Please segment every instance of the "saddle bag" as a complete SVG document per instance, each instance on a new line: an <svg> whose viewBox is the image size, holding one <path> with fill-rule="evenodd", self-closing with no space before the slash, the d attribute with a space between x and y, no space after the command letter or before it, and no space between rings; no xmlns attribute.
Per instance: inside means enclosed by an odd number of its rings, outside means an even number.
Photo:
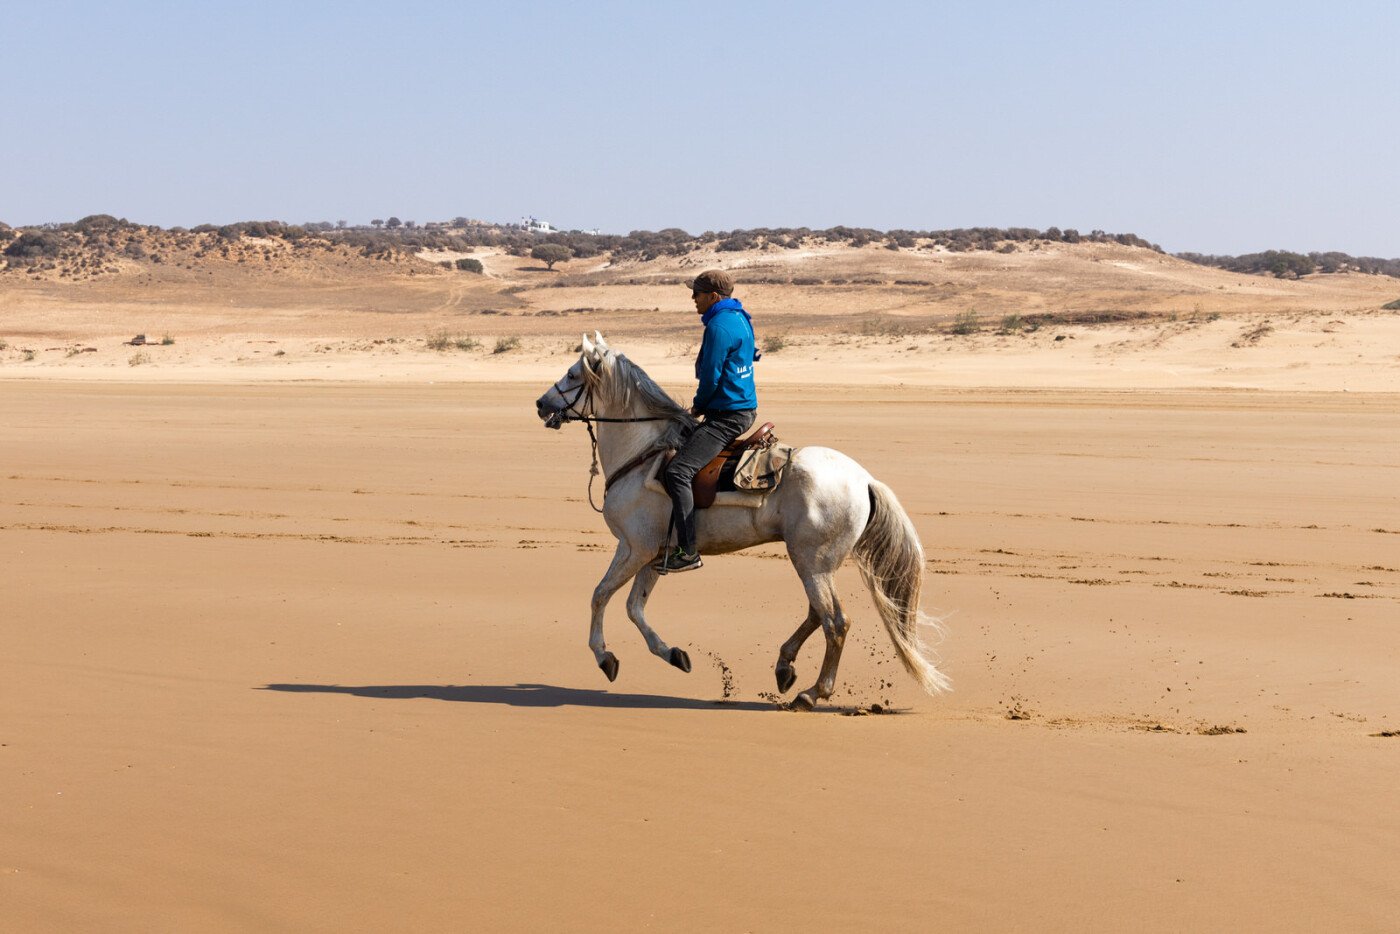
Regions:
<svg viewBox="0 0 1400 934"><path fill-rule="evenodd" d="M791 458L794 448L780 443L772 443L761 447L750 448L742 452L734 471L733 482L736 489L757 492L773 490L779 485L784 471Z"/></svg>

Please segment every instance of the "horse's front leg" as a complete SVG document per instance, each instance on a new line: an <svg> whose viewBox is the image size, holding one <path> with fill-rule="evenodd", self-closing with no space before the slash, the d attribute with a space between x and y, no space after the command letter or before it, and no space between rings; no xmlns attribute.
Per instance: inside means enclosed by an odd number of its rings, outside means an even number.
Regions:
<svg viewBox="0 0 1400 934"><path fill-rule="evenodd" d="M646 602L660 576L654 567L647 565L635 576L627 602L628 614L645 640L651 652L687 674L691 671L691 662L687 652L677 647L669 647L648 624L644 614Z"/></svg>
<svg viewBox="0 0 1400 934"><path fill-rule="evenodd" d="M650 562L654 556L647 554L638 555L626 541L620 541L608 570L593 592L591 604L591 619L589 644L598 665L610 682L616 679L620 664L614 654L607 650L603 633L603 623L606 606L617 590Z"/></svg>

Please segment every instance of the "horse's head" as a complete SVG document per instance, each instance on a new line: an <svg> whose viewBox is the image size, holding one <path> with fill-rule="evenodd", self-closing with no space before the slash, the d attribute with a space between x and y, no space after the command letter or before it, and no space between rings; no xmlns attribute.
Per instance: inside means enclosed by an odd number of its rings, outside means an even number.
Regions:
<svg viewBox="0 0 1400 934"><path fill-rule="evenodd" d="M600 332L595 331L593 339L583 335L580 358L536 402L538 416L547 428L559 429L567 418L593 415L593 395L603 376L612 366L614 353L607 345Z"/></svg>

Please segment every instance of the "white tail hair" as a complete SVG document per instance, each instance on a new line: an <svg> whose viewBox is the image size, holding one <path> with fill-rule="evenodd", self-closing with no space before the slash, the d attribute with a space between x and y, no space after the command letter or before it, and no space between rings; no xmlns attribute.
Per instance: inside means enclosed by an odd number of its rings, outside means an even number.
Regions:
<svg viewBox="0 0 1400 934"><path fill-rule="evenodd" d="M903 665L929 694L952 690L951 680L934 665L935 655L919 634L921 626L933 629L940 639L943 633L941 621L922 612L919 607L923 576L924 554L914 526L891 489L880 481L871 480L869 487L872 510L869 521L854 549L856 563L874 599L875 605Z"/></svg>

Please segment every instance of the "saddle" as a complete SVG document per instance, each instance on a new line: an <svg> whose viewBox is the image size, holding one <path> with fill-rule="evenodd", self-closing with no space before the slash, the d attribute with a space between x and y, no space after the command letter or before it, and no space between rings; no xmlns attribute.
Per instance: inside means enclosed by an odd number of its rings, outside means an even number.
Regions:
<svg viewBox="0 0 1400 934"><path fill-rule="evenodd" d="M771 448L777 441L773 423L766 422L748 436L731 442L695 476L692 486L695 508L700 509L712 506L719 491L735 489L733 478L741 458L751 450Z"/></svg>

